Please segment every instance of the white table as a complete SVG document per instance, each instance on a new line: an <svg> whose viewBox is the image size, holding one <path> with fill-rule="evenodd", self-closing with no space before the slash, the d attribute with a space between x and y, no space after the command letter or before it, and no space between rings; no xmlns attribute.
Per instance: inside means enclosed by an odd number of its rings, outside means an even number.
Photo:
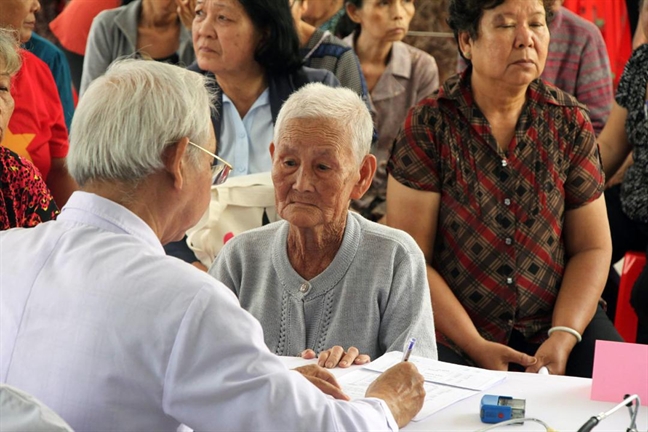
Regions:
<svg viewBox="0 0 648 432"><path fill-rule="evenodd" d="M539 418L559 432L575 431L592 416L611 409L617 403L590 401L591 379L509 372L506 380L484 392L459 402L435 414L420 422L411 422L403 430L420 431L452 431L473 432L487 426L479 420L479 404L483 394L493 394L526 399L526 416ZM600 432L624 432L629 425L630 415L625 407L600 423L593 431ZM528 422L523 425L502 426L493 430L502 432L535 431L544 431L543 425ZM648 401L644 401L637 418L637 427L640 432L648 432ZM285 362L290 368L314 362L297 359L283 358ZM347 369L338 368L331 370L336 376L341 376L359 367L355 366Z"/></svg>

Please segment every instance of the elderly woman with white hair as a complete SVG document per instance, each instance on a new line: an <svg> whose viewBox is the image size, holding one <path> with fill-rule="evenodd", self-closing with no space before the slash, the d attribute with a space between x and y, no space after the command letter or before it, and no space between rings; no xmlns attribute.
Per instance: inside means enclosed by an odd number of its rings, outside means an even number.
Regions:
<svg viewBox="0 0 648 432"><path fill-rule="evenodd" d="M99 425L115 430L176 431L181 423L195 430L379 430L403 428L420 409L424 399L423 378L412 363L400 363L381 375L367 391L367 399L348 401L329 372L313 364L292 372L266 348L260 324L239 306L235 297L224 285L188 264L164 254L162 243L179 239L205 212L210 198L210 184L225 181L228 171L225 164L215 164L216 141L210 118L210 97L200 74L159 62L128 61L111 65L106 74L93 82L78 107L71 133L70 171L82 189L74 193L56 221L49 221L32 228L0 231L0 245L10 253L0 254L0 296L2 303L0 318L0 381L32 394L64 418L74 430L95 430Z"/></svg>
<svg viewBox="0 0 648 432"><path fill-rule="evenodd" d="M283 106L277 119L271 151L272 159L272 176L278 213L284 220L236 236L223 247L209 273L233 290L242 306L262 323L266 345L278 355L301 355L309 359L318 354L320 366L333 367L364 363L390 350L401 350L410 337L417 337L416 354L432 358L437 357L432 311L423 256L413 239L406 233L371 222L348 210L351 199L359 199L369 187L376 169L376 158L369 153L373 128L370 113L359 96L348 89L309 84L292 95Z"/></svg>

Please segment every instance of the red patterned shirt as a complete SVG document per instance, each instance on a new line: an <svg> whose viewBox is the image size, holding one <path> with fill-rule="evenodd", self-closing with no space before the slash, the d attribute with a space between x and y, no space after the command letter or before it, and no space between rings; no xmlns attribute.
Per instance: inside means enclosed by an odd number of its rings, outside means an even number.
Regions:
<svg viewBox="0 0 648 432"><path fill-rule="evenodd" d="M16 227L32 227L38 224L55 218L59 211L50 192L36 167L30 162L0 145L0 231Z"/></svg>
<svg viewBox="0 0 648 432"><path fill-rule="evenodd" d="M541 343L546 337L565 265L563 226L565 211L577 208L598 198L603 191L604 179L595 137L584 107L566 93L540 80L532 81L527 92L527 101L518 120L515 135L506 154L500 152L487 120L474 102L470 90L470 69L463 74L450 78L440 90L411 110L393 148L388 170L398 182L415 189L441 193L438 228L432 266L437 269L464 307L482 336L489 340L506 344L513 329L520 330L530 342ZM453 345L441 335L436 335L443 343Z"/></svg>

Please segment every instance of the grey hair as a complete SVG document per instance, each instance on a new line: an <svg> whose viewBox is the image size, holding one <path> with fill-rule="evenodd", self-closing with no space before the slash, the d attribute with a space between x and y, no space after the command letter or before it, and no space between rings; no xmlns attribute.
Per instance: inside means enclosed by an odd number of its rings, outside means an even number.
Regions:
<svg viewBox="0 0 648 432"><path fill-rule="evenodd" d="M93 81L80 100L73 119L70 136L70 147L67 162L70 174L81 187L90 180L114 180L134 184L163 167L162 153L167 147L186 137L195 144L203 145L208 142L212 125L210 117L214 99L208 90L204 76L177 66L151 61L128 59L114 62L104 75ZM188 158L193 164L197 164L200 150L189 146L187 152Z"/></svg>
<svg viewBox="0 0 648 432"><path fill-rule="evenodd" d="M18 52L19 44L18 33L17 31L4 28L0 28L0 63L5 68L1 72L12 76L20 70L22 63L21 55Z"/></svg>
<svg viewBox="0 0 648 432"><path fill-rule="evenodd" d="M284 127L287 121L293 119L331 119L349 136L358 164L370 152L373 133L373 124L371 115L365 103L358 94L349 89L341 87L333 88L320 83L311 83L304 86L290 96L281 109L275 123L274 136L274 142L278 143L282 137Z"/></svg>

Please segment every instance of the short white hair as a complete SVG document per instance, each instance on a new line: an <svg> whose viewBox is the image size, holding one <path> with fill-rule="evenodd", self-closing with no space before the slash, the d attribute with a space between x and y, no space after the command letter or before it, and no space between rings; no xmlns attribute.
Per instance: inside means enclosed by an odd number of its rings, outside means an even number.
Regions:
<svg viewBox="0 0 648 432"><path fill-rule="evenodd" d="M164 167L162 154L166 147L185 137L196 144L203 145L208 143L212 126L210 114L213 109L213 96L208 89L204 75L175 66L153 61L128 59L114 62L104 75L93 81L79 102L71 127L69 152L67 162L70 174L82 186L90 180L115 180L133 184ZM189 146L187 152L192 163L197 163L199 150Z"/></svg>
<svg viewBox="0 0 648 432"><path fill-rule="evenodd" d="M359 165L366 155L370 153L373 133L373 124L371 115L365 103L355 91L342 87L330 87L320 83L311 83L304 86L290 96L281 109L275 123L274 142L278 143L282 137L284 126L291 119L331 119L349 138Z"/></svg>

